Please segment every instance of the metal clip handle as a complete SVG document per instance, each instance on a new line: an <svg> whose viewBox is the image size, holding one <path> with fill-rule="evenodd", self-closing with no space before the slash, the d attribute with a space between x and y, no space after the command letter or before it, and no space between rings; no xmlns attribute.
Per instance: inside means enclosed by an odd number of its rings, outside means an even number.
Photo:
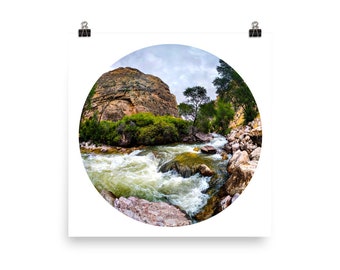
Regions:
<svg viewBox="0 0 340 270"><path fill-rule="evenodd" d="M88 23L87 21L83 21L82 23L81 21L81 29L78 30L78 36L81 37L90 37L91 35L91 29L88 29Z"/></svg>
<svg viewBox="0 0 340 270"><path fill-rule="evenodd" d="M252 24L252 29L249 29L249 37L261 37L262 33L261 29L259 29L259 23L257 21L253 21Z"/></svg>
<svg viewBox="0 0 340 270"><path fill-rule="evenodd" d="M252 22L252 29L259 29L259 26L258 28L259 23L257 21L253 21L255 22Z"/></svg>
<svg viewBox="0 0 340 270"><path fill-rule="evenodd" d="M82 23L81 21L81 28L84 29L88 29L88 22L87 21L83 21Z"/></svg>

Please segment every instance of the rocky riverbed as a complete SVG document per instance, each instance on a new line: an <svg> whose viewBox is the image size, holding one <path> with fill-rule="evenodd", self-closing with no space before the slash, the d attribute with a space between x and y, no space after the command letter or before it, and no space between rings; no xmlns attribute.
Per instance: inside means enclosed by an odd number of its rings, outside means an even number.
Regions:
<svg viewBox="0 0 340 270"><path fill-rule="evenodd" d="M81 145L84 164L93 183L104 198L119 211L136 220L149 224L159 226L182 226L205 220L219 213L232 204L242 193L250 181L256 169L261 152L262 140L262 128L259 118L247 125L233 129L226 138L214 135L207 136L200 134L200 144L182 144L171 146L143 147L132 149L114 148L83 143Z"/></svg>
<svg viewBox="0 0 340 270"><path fill-rule="evenodd" d="M225 209L228 205L228 202L235 200L244 190L253 176L259 160L260 158L262 142L262 127L260 118L256 118L255 120L249 123L246 126L238 127L232 130L227 137L228 142L224 147L227 153L232 155L227 166L229 177L226 183L224 184L223 189L228 195L221 200L221 210Z"/></svg>
<svg viewBox="0 0 340 270"><path fill-rule="evenodd" d="M206 205L194 218L199 221L205 220L219 213L229 206L240 196L251 180L257 167L260 156L262 143L262 127L260 118L256 118L255 120L244 126L240 126L232 130L226 137L228 142L223 147L221 154L226 159L228 159L227 168L228 178L218 192L211 196Z"/></svg>

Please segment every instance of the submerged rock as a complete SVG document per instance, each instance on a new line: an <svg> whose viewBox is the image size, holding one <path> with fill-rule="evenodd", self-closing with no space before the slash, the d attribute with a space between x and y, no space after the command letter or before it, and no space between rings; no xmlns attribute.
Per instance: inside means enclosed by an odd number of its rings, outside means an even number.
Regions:
<svg viewBox="0 0 340 270"><path fill-rule="evenodd" d="M172 227L189 225L192 223L190 219L181 210L174 206L164 202L150 202L146 200L133 197L126 198L121 196L119 199L115 199L114 203L114 207L121 212L130 217L138 221L157 226L165 226Z"/></svg>
<svg viewBox="0 0 340 270"><path fill-rule="evenodd" d="M215 215L216 213L217 206L219 202L219 200L218 196L213 195L215 196L210 197L207 203L201 210L201 211L194 216L195 220L200 221L206 220L207 219Z"/></svg>

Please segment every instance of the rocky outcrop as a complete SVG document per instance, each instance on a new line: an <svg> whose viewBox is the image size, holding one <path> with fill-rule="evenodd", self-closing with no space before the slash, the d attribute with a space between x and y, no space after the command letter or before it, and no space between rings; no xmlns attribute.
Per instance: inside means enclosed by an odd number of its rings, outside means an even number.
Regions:
<svg viewBox="0 0 340 270"><path fill-rule="evenodd" d="M208 200L207 205L194 217L199 221L205 220L229 207L237 199L247 186L252 179L260 157L262 141L262 128L260 118L257 118L245 126L239 126L234 128L227 136L228 143L224 147L224 152L221 153L223 159L229 159L227 167L228 177L227 181L222 186L219 191Z"/></svg>
<svg viewBox="0 0 340 270"><path fill-rule="evenodd" d="M164 83L161 79L152 75L147 75L136 69L127 67L128 68L119 68L108 72L102 75L95 84L88 97L83 108L82 119L86 119L92 117L96 112L99 120L108 120L115 121L119 120L126 115L130 115L142 112L150 112L156 115L170 115L178 117L178 112L176 98L170 91L168 85Z"/></svg>
<svg viewBox="0 0 340 270"><path fill-rule="evenodd" d="M245 126L240 126L234 129L229 133L227 137L228 143L224 147L224 149L228 154L232 154L239 150L245 151L249 154L257 148L262 146L262 127L260 118L256 118Z"/></svg>
<svg viewBox="0 0 340 270"><path fill-rule="evenodd" d="M249 183L254 174L256 168L260 157L262 141L262 127L260 118L257 118L245 126L238 127L232 130L227 137L228 143L223 147L227 152L232 155L227 166L229 177L224 186L225 190L229 196L239 196L244 190Z"/></svg>
<svg viewBox="0 0 340 270"><path fill-rule="evenodd" d="M126 198L121 196L119 199L115 199L113 205L116 209L133 219L149 224L157 226L166 226L171 227L182 226L191 224L191 220L181 210L174 206L164 202L150 202L146 200L133 197Z"/></svg>

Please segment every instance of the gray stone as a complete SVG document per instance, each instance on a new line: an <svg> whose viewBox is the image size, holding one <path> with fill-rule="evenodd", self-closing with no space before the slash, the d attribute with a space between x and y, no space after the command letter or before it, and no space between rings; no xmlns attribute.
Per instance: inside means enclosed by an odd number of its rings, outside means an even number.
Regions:
<svg viewBox="0 0 340 270"><path fill-rule="evenodd" d="M199 141L204 143L209 142L213 139L213 136L211 134L207 134L200 132L199 132L194 135Z"/></svg>
<svg viewBox="0 0 340 270"><path fill-rule="evenodd" d="M239 150L235 152L229 161L227 167L227 169L229 173L233 173L234 170L242 164L247 164L250 160L247 152L245 151L241 151Z"/></svg>
<svg viewBox="0 0 340 270"><path fill-rule="evenodd" d="M240 144L238 143L234 143L232 146L232 152L235 153L236 151L240 149Z"/></svg>
<svg viewBox="0 0 340 270"><path fill-rule="evenodd" d="M261 151L261 147L258 147L254 150L253 150L249 156L251 160L256 160L258 161L260 157Z"/></svg>
<svg viewBox="0 0 340 270"><path fill-rule="evenodd" d="M208 146L204 146L201 148L201 152L207 154L215 154L217 152L217 148L216 150L213 146L206 145Z"/></svg>

